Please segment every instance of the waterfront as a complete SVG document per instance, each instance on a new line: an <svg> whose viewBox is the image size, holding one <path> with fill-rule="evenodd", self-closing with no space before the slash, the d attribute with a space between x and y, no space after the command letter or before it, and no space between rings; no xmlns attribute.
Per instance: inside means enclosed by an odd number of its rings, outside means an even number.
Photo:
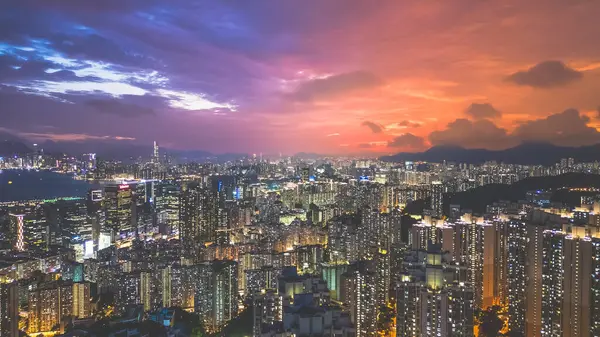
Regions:
<svg viewBox="0 0 600 337"><path fill-rule="evenodd" d="M65 174L48 171L24 170L3 170L0 174L0 202L37 199L48 199L64 197L84 197L89 189L97 186L84 180L77 180L70 174Z"/></svg>

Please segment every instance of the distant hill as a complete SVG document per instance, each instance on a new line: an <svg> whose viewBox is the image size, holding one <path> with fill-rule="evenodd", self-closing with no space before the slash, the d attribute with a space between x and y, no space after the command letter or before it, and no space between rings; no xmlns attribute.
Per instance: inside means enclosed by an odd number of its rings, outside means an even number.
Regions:
<svg viewBox="0 0 600 337"><path fill-rule="evenodd" d="M0 140L0 157L3 156L23 155L33 152L28 146L21 142L5 140Z"/></svg>
<svg viewBox="0 0 600 337"><path fill-rule="evenodd" d="M17 136L7 132L0 131L0 157L5 156L22 155L27 154L32 152L32 149L28 146L27 146L25 141Z"/></svg>
<svg viewBox="0 0 600 337"><path fill-rule="evenodd" d="M450 204L456 204L460 205L462 209L470 209L477 213L481 213L485 211L486 206L495 202L502 200L513 201L524 200L528 191L546 189L559 189L563 187L593 187L600 188L600 175L593 174L573 173L569 173L557 176L534 177L521 180L511 185L499 184L490 184L463 192L455 193L449 193L444 195L444 209L447 215ZM576 195L565 193L565 191L558 191L553 194L551 201L560 201L575 206L579 201L579 197L582 193Z"/></svg>
<svg viewBox="0 0 600 337"><path fill-rule="evenodd" d="M479 164L488 161L494 161L512 164L537 165L548 165L553 164L559 161L563 158L573 158L577 161L582 162L590 162L600 160L600 144L578 147L563 147L545 143L525 143L516 147L503 150L469 149L453 146L439 146L433 147L423 152L415 153L399 153L395 155L380 157L381 160L389 162L419 161L436 162L449 161L465 163Z"/></svg>

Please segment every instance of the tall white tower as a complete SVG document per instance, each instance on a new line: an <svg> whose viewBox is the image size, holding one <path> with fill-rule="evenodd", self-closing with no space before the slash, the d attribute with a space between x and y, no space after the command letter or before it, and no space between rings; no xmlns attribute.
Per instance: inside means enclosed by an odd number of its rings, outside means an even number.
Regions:
<svg viewBox="0 0 600 337"><path fill-rule="evenodd" d="M159 160L159 147L157 142L155 141L154 140L153 149L153 160L154 162L158 162Z"/></svg>

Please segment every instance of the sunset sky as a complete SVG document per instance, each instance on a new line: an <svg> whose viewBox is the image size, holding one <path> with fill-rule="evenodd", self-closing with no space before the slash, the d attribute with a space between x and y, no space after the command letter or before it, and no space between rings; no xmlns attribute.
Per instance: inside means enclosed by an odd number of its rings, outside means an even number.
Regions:
<svg viewBox="0 0 600 337"><path fill-rule="evenodd" d="M65 0L19 0L0 3L0 130L33 141L146 144L156 140L163 146L175 149L199 149L217 152L277 153L314 152L332 154L374 153L379 154L424 150L434 145L456 145L472 148L503 149L529 140L572 146L600 143L600 25L600 1L533 1L261 0L186 1L122 0L85 1Z"/></svg>

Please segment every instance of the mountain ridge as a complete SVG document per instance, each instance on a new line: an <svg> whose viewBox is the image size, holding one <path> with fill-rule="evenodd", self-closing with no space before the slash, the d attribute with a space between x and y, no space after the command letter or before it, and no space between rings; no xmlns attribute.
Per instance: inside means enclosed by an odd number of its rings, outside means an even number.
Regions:
<svg viewBox="0 0 600 337"><path fill-rule="evenodd" d="M524 143L515 147L502 150L472 149L468 149L456 146L436 146L422 152L412 153L401 152L394 155L384 156L380 157L380 160L390 162L416 161L437 162L449 161L473 164L479 164L489 161L495 161L510 164L537 165L550 165L558 162L563 158L573 158L577 161L582 162L591 162L600 160L600 144L589 145L578 147L571 147L559 146L548 143Z"/></svg>

